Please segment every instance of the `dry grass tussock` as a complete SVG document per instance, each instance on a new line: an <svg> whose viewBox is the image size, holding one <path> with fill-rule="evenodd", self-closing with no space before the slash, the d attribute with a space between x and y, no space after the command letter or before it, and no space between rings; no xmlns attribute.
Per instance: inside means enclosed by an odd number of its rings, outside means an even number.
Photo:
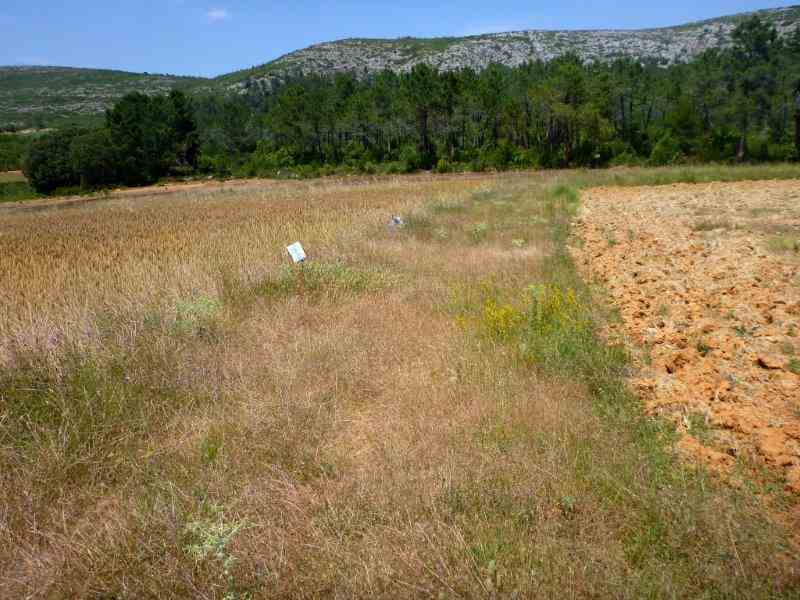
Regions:
<svg viewBox="0 0 800 600"><path fill-rule="evenodd" d="M538 176L469 178L360 185L285 184L270 189L107 199L69 208L0 212L0 349L0 475L4 492L0 513L0 597L191 598L585 596L781 595L792 591L796 576L784 533L765 519L758 491L733 491L674 462L665 425L645 418L617 380L625 359L594 340L591 301L563 254L564 234L576 193ZM303 268L286 267L281 248L296 239L302 239L313 260ZM404 214L408 226L395 232L385 227L390 214Z"/></svg>

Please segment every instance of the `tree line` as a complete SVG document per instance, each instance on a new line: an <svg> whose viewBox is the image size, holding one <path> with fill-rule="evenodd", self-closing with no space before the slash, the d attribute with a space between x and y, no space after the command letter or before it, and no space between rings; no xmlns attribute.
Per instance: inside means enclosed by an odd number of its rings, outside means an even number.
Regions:
<svg viewBox="0 0 800 600"><path fill-rule="evenodd" d="M165 96L128 95L107 112L105 127L91 130L63 130L34 140L25 161L25 171L36 190L48 192L60 187L150 183L168 174L199 172L223 176L310 176L344 172L401 172L427 168L442 171L542 167L596 167L620 164L667 164L679 161L785 161L800 158L796 99L800 85L800 32L781 38L773 26L754 16L734 29L731 48L709 50L691 62L665 67L624 58L610 63L583 62L571 54L548 62L535 61L513 68L495 64L481 71L440 72L423 63L402 74L386 71L366 78L350 74L288 77L277 89L267 89L255 82L246 83L240 94L187 97L178 91Z"/></svg>
<svg viewBox="0 0 800 600"><path fill-rule="evenodd" d="M23 164L23 170L33 188L40 193L50 193L59 189L78 187L89 189L118 184L135 185L151 183L181 167L194 170L199 146L191 101L181 91L174 91L167 95L151 96L139 93L128 94L106 113L105 126L91 129L68 128L40 136L31 142Z"/></svg>

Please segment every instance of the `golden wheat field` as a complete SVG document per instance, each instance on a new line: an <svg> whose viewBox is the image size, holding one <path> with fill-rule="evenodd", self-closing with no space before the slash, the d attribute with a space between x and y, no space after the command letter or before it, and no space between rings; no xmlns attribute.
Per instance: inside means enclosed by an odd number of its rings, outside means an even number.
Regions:
<svg viewBox="0 0 800 600"><path fill-rule="evenodd" d="M526 174L438 178L426 176L355 181L265 182L229 187L11 204L0 209L0 598L210 598L771 597L795 594L800 572L790 529L772 514L793 511L794 501L756 477L737 489L676 458L670 424L647 416L623 383L629 368L624 351L595 333L610 318L603 296L579 278L566 251L582 188L618 177L610 174ZM699 177L800 176L787 168L779 172L684 170L623 174L634 184ZM290 266L284 247L299 239L310 256L306 265ZM403 216L403 227L389 226L392 215Z"/></svg>

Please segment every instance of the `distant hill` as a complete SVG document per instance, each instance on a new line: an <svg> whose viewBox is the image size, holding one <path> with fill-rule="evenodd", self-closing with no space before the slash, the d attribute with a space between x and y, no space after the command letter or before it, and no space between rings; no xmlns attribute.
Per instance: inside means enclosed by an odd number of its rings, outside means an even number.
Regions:
<svg viewBox="0 0 800 600"><path fill-rule="evenodd" d="M242 89L256 85L269 87L288 75L351 72L367 74L389 69L399 72L407 71L419 63L427 63L441 70L456 70L468 67L479 70L492 63L516 66L537 59L546 61L572 51L587 61L609 61L623 56L665 65L688 61L710 48L721 48L731 44L731 33L738 24L755 13L774 25L781 34L793 33L800 23L800 5L734 15L669 28L633 30L548 31L530 30L455 38L350 39L319 44L293 52L261 66L218 77L217 81L225 86Z"/></svg>
<svg viewBox="0 0 800 600"><path fill-rule="evenodd" d="M20 127L61 125L67 123L89 123L97 120L114 101L130 91L153 93L168 91L174 88L190 89L209 81L201 78L131 73L121 71L39 66L31 67L0 67L0 125L16 125Z"/></svg>
<svg viewBox="0 0 800 600"><path fill-rule="evenodd" d="M350 39L319 44L290 53L264 65L223 75L214 79L131 73L119 71L53 67L0 67L0 126L14 124L25 127L59 125L70 122L86 123L98 120L106 108L124 94L134 90L155 93L175 88L241 92L254 87L268 90L288 76L350 72L363 76L389 69L403 73L419 63L426 63L443 70L456 70L468 67L479 70L494 62L514 66L533 60L549 60L572 51L587 61L608 61L622 56L665 65L688 61L708 49L727 47L731 42L731 34L736 25L754 13L773 24L783 36L794 32L800 24L800 5L722 17L679 26L655 29L627 30L548 31L533 30L450 38Z"/></svg>

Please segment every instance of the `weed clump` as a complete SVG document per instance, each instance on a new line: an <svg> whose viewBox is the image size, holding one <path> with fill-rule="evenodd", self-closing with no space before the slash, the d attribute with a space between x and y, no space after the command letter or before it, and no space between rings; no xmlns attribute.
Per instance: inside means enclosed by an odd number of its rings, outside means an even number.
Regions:
<svg viewBox="0 0 800 600"><path fill-rule="evenodd" d="M497 340L506 340L517 334L519 326L522 322L524 317L522 313L512 305L507 304L501 305L494 299L488 299L484 305L482 315L482 323L484 330L490 338Z"/></svg>
<svg viewBox="0 0 800 600"><path fill-rule="evenodd" d="M227 521L222 508L211 504L209 518L188 523L184 529L184 533L187 538L183 551L197 563L208 561L215 561L221 568L227 589L224 599L229 600L234 600L241 597L237 592L237 588L234 570L237 560L230 550L230 545L233 540L246 525L244 521Z"/></svg>
<svg viewBox="0 0 800 600"><path fill-rule="evenodd" d="M471 238L474 243L479 243L485 239L488 233L490 228L488 222L480 222L470 227L470 232Z"/></svg>
<svg viewBox="0 0 800 600"><path fill-rule="evenodd" d="M379 290L388 284L388 280L384 273L376 269L364 270L357 269L340 262L331 263L313 262L295 266L284 265L275 276L269 278L257 287L257 295L275 299L296 295L303 295L313 298L318 298L324 295L335 297L344 294L356 294Z"/></svg>
<svg viewBox="0 0 800 600"><path fill-rule="evenodd" d="M783 235L785 236L775 236L768 241L768 246L771 251L781 253L791 252L796 253L800 253L800 238L793 237Z"/></svg>
<svg viewBox="0 0 800 600"><path fill-rule="evenodd" d="M525 316L520 348L523 356L527 361L549 372L568 371L577 367L584 373L591 373L599 361L606 359L604 348L594 341L594 329L591 315L586 305L582 303L577 292L574 288L551 283L533 285L529 288L530 304Z"/></svg>
<svg viewBox="0 0 800 600"><path fill-rule="evenodd" d="M221 314L222 306L220 302L206 296L201 296L193 300L179 302L176 307L176 318L174 324L175 332L184 334L193 333L199 334L212 331L214 327L216 318Z"/></svg>
<svg viewBox="0 0 800 600"><path fill-rule="evenodd" d="M800 359L793 358L789 361L788 366L788 370L796 375L800 376Z"/></svg>

